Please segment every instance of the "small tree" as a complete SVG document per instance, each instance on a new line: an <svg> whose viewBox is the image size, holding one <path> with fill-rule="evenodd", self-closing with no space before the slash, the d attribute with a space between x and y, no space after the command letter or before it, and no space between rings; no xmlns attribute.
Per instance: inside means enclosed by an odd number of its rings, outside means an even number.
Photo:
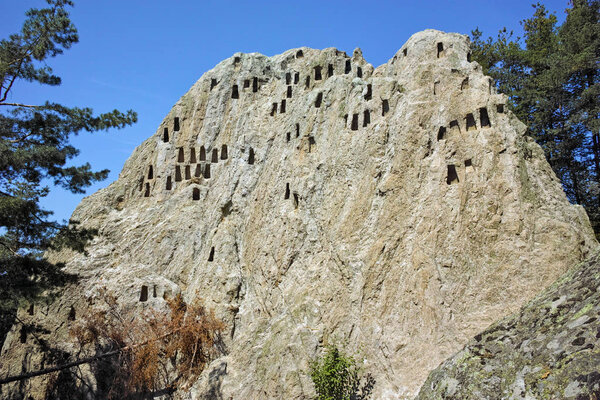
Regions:
<svg viewBox="0 0 600 400"><path fill-rule="evenodd" d="M366 399L370 396L372 388L375 382L369 373L365 376L366 380L362 387L360 386L361 378L361 371L353 357L345 355L336 346L330 345L327 349L325 356L320 360L316 360L311 363L310 372L317 394L316 400L353 400Z"/></svg>

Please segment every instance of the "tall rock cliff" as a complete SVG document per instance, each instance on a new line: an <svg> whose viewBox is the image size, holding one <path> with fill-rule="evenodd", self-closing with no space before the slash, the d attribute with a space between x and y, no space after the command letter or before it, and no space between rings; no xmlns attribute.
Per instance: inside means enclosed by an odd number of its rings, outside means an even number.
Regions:
<svg viewBox="0 0 600 400"><path fill-rule="evenodd" d="M65 289L55 301L18 314L25 321L34 321L49 330L41 337L69 351L69 312L84 314L104 286L124 305L142 310L163 305L163 296L181 292L188 300L199 295L227 323L226 354L212 362L184 398L202 398L206 395L227 399L303 399L314 394L307 365L325 343L337 343L361 357L365 369L375 377L374 399L396 399L413 397L431 370L492 322L514 311L598 246L583 208L569 204L540 147L525 135L526 127L506 108L506 96L496 93L492 82L470 58L467 37L429 30L413 35L387 63L374 69L357 49L351 57L335 49L298 48L270 58L259 54L236 54L209 71L177 102L153 135L135 150L115 183L82 201L72 217L100 230L87 255L64 253L52 256L82 277L78 284ZM16 324L2 349L1 374L13 374L47 364L34 337L20 335ZM7 394L16 389L43 399L46 376L1 389Z"/></svg>

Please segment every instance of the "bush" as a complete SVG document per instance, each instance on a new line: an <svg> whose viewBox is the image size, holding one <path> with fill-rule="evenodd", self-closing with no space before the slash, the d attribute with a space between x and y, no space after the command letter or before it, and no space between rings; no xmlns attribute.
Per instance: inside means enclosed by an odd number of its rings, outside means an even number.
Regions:
<svg viewBox="0 0 600 400"><path fill-rule="evenodd" d="M369 398L375 381L369 373L365 377L365 383L361 386L361 371L353 357L345 355L336 346L330 345L327 349L326 353L322 360L317 360L311 363L310 372L317 394L316 400L359 400Z"/></svg>

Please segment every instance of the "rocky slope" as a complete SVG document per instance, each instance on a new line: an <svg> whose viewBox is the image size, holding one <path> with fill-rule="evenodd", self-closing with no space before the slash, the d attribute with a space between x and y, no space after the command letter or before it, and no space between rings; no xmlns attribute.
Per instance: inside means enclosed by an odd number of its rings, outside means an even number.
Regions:
<svg viewBox="0 0 600 400"><path fill-rule="evenodd" d="M600 334L600 253L566 274L517 313L496 323L470 341L467 346L432 372L421 390L418 399L428 400L440 399L597 399L600 395L600 349L596 348Z"/></svg>
<svg viewBox="0 0 600 400"><path fill-rule="evenodd" d="M431 370L493 321L510 314L598 246L584 211L568 202L540 147L525 135L526 127L506 109L506 97L495 92L492 82L470 58L467 37L428 30L412 36L390 61L374 70L357 48L351 57L335 49L294 49L270 58L259 54L236 54L209 71L177 102L153 135L135 150L115 183L82 201L73 216L100 231L86 255L64 253L54 256L83 278L51 304L36 304L31 314L21 310L20 317L49 329L42 338L69 351L69 312L85 313L102 286L114 293L123 305L141 310L164 305L163 296L181 292L189 299L199 294L227 324L227 354L214 361L184 398L201 398L208 393L227 399L279 398L302 399L314 394L307 365L325 343L338 343L364 360L364 367L375 377L374 399L412 398ZM50 363L37 349L36 338L20 335L16 324L2 349L1 374L12 374ZM6 395L26 391L34 398L44 398L45 377L2 389Z"/></svg>

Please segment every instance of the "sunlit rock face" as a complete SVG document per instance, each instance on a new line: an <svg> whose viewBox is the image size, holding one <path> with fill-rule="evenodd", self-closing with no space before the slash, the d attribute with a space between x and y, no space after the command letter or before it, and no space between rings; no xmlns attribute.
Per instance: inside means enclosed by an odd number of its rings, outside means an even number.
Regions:
<svg viewBox="0 0 600 400"><path fill-rule="evenodd" d="M335 49L294 49L273 57L238 53L207 72L173 107L155 133L135 150L115 183L82 201L73 217L100 231L86 255L65 253L52 256L82 277L78 285L70 286L51 304L37 305L33 316L24 310L18 315L47 327L46 340L70 351L68 314L72 306L81 316L102 287L109 288L125 307L164 308L164 298L181 291L188 300L200 295L226 323L226 354L213 361L189 392L177 394L182 398L263 399L304 399L315 394L307 367L324 345L333 342L358 358L375 379L374 399L413 398L431 370L492 322L516 310L564 272L566 267L585 258L597 245L584 210L568 202L540 147L525 135L526 127L506 108L506 96L496 93L493 83L470 58L468 37L429 30L413 35L387 63L374 69L356 49L351 57ZM38 368L44 361L33 338L20 339L16 324L4 347L1 362L3 375ZM43 396L45 377L1 390L26 390L33 396Z"/></svg>

